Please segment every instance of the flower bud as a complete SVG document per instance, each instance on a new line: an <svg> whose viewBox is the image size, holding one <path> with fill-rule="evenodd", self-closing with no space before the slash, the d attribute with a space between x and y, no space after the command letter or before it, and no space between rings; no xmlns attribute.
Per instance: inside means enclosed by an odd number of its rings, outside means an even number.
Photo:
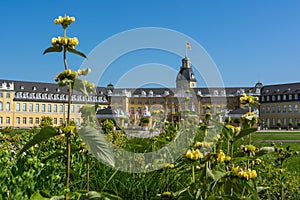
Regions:
<svg viewBox="0 0 300 200"><path fill-rule="evenodd" d="M59 24L60 23L59 19L55 19L54 22L55 24Z"/></svg>
<svg viewBox="0 0 300 200"><path fill-rule="evenodd" d="M65 45L69 44L68 43L68 38L66 37L65 36L62 40L62 44Z"/></svg>
<svg viewBox="0 0 300 200"><path fill-rule="evenodd" d="M51 41L51 42L53 46L56 45L57 39L58 38L53 37Z"/></svg>
<svg viewBox="0 0 300 200"><path fill-rule="evenodd" d="M70 21L71 23L75 22L75 17L70 17Z"/></svg>
<svg viewBox="0 0 300 200"><path fill-rule="evenodd" d="M58 41L59 44L63 44L62 43L63 38L62 37L58 37L57 41Z"/></svg>
<svg viewBox="0 0 300 200"><path fill-rule="evenodd" d="M61 15L60 17L59 15L58 19L59 23L63 23L64 20Z"/></svg>

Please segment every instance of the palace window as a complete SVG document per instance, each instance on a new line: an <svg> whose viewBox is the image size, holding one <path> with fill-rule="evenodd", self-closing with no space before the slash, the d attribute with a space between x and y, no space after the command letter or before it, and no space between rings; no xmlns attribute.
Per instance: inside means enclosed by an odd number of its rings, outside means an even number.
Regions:
<svg viewBox="0 0 300 200"><path fill-rule="evenodd" d="M266 101L270 101L270 96L267 96L266 99Z"/></svg>
<svg viewBox="0 0 300 200"><path fill-rule="evenodd" d="M264 113L265 111L265 107L263 106L261 106L261 112Z"/></svg>
<svg viewBox="0 0 300 200"><path fill-rule="evenodd" d="M281 106L279 104L277 107L277 112L280 113L281 111Z"/></svg>
<svg viewBox="0 0 300 200"><path fill-rule="evenodd" d="M29 111L32 112L33 112L33 104L31 102L29 105Z"/></svg>
<svg viewBox="0 0 300 200"><path fill-rule="evenodd" d="M52 112L52 108L51 104L48 104L48 112Z"/></svg>
<svg viewBox="0 0 300 200"><path fill-rule="evenodd" d="M4 93L0 92L0 98L3 98L3 94Z"/></svg>
<svg viewBox="0 0 300 200"><path fill-rule="evenodd" d="M31 116L29 119L29 124L33 124L33 118Z"/></svg>
<svg viewBox="0 0 300 200"><path fill-rule="evenodd" d="M10 117L6 117L6 124L10 124Z"/></svg>
<svg viewBox="0 0 300 200"><path fill-rule="evenodd" d="M292 100L292 94L289 94L289 100Z"/></svg>
<svg viewBox="0 0 300 200"><path fill-rule="evenodd" d="M298 94L295 94L294 97L295 100L298 100Z"/></svg>
<svg viewBox="0 0 300 200"><path fill-rule="evenodd" d="M10 98L10 93L6 93L6 98Z"/></svg>
<svg viewBox="0 0 300 200"><path fill-rule="evenodd" d="M270 113L270 106L266 106L266 113Z"/></svg>
<svg viewBox="0 0 300 200"><path fill-rule="evenodd" d="M292 105L290 103L288 106L288 112L292 112Z"/></svg>
<svg viewBox="0 0 300 200"><path fill-rule="evenodd" d="M54 112L56 113L58 111L58 107L57 104L54 104Z"/></svg>
<svg viewBox="0 0 300 200"><path fill-rule="evenodd" d="M22 111L26 112L27 110L27 104L25 103L23 103L23 107Z"/></svg>
<svg viewBox="0 0 300 200"><path fill-rule="evenodd" d="M272 106L272 113L275 113L275 106Z"/></svg>
<svg viewBox="0 0 300 200"><path fill-rule="evenodd" d="M46 105L44 104L42 104L42 112L46 112Z"/></svg>
<svg viewBox="0 0 300 200"><path fill-rule="evenodd" d="M25 121L27 120L26 117L23 117L23 124L24 124L28 123Z"/></svg>
<svg viewBox="0 0 300 200"><path fill-rule="evenodd" d="M59 111L61 114L63 111L63 106L64 105L60 104Z"/></svg>
<svg viewBox="0 0 300 200"><path fill-rule="evenodd" d="M4 103L0 102L0 111L4 110L3 109L3 104Z"/></svg>
<svg viewBox="0 0 300 200"><path fill-rule="evenodd" d="M77 109L76 107L77 113L80 113L80 105L77 105Z"/></svg>
<svg viewBox="0 0 300 200"><path fill-rule="evenodd" d="M3 122L3 118L1 116L0 118L0 124L4 123Z"/></svg>
<svg viewBox="0 0 300 200"><path fill-rule="evenodd" d="M16 111L20 111L20 103L16 103Z"/></svg>
<svg viewBox="0 0 300 200"><path fill-rule="evenodd" d="M276 98L273 94L272 99L272 101L276 101Z"/></svg>
<svg viewBox="0 0 300 200"><path fill-rule="evenodd" d="M62 125L63 123L63 119L61 117L59 120L59 125Z"/></svg>
<svg viewBox="0 0 300 200"><path fill-rule="evenodd" d="M283 105L283 111L285 114L286 110L286 105Z"/></svg>
<svg viewBox="0 0 300 200"><path fill-rule="evenodd" d="M39 118L37 116L35 119L35 124L39 124Z"/></svg>
<svg viewBox="0 0 300 200"><path fill-rule="evenodd" d="M283 100L286 100L286 95L283 95Z"/></svg>
<svg viewBox="0 0 300 200"><path fill-rule="evenodd" d="M35 111L35 112L39 112L39 104L36 104Z"/></svg>
<svg viewBox="0 0 300 200"><path fill-rule="evenodd" d="M74 105L71 105L71 113L75 113L75 109Z"/></svg>
<svg viewBox="0 0 300 200"><path fill-rule="evenodd" d="M10 111L10 102L7 102L6 105L6 111Z"/></svg>
<svg viewBox="0 0 300 200"><path fill-rule="evenodd" d="M280 101L281 100L281 96L279 95L277 95L277 100Z"/></svg>
<svg viewBox="0 0 300 200"><path fill-rule="evenodd" d="M294 106L294 111L295 113L298 112L298 105L296 103Z"/></svg>
<svg viewBox="0 0 300 200"><path fill-rule="evenodd" d="M20 124L20 117L16 117L16 124Z"/></svg>
<svg viewBox="0 0 300 200"><path fill-rule="evenodd" d="M53 124L56 125L57 125L57 118L54 118L53 120Z"/></svg>

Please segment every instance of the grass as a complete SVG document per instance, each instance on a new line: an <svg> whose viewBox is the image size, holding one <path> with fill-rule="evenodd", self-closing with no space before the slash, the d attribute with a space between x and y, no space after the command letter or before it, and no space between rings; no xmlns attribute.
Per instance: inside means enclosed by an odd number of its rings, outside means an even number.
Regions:
<svg viewBox="0 0 300 200"><path fill-rule="evenodd" d="M276 144L279 148L279 146L286 147L290 146L290 148L294 151L299 151L300 153L300 142L284 142L287 140L300 140L300 132L290 131L280 131L276 132L257 132L253 134L252 135L253 144L258 147L269 146L272 144L269 142L262 142L265 140L274 140L273 144ZM293 172L295 172L299 178L300 180L300 155L296 155L298 156L293 156L285 160L284 167L286 167L288 171Z"/></svg>

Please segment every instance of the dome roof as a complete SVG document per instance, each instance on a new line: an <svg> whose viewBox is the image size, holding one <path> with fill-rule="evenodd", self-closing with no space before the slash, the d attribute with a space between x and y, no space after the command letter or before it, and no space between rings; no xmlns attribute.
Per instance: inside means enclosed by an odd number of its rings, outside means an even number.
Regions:
<svg viewBox="0 0 300 200"><path fill-rule="evenodd" d="M263 86L263 85L259 80L255 85L256 88L262 88Z"/></svg>
<svg viewBox="0 0 300 200"><path fill-rule="evenodd" d="M178 81L183 80L192 81L196 81L195 75L192 70L192 68L181 68L177 76L176 80Z"/></svg>
<svg viewBox="0 0 300 200"><path fill-rule="evenodd" d="M110 82L107 86L107 88L112 89L114 89L114 85L111 83Z"/></svg>

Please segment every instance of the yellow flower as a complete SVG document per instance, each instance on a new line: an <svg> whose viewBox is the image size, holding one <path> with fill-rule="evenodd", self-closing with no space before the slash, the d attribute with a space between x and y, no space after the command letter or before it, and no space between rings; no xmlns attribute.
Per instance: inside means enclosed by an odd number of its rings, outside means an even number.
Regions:
<svg viewBox="0 0 300 200"><path fill-rule="evenodd" d="M225 156L225 162L227 162L231 161L231 157L229 156Z"/></svg>
<svg viewBox="0 0 300 200"><path fill-rule="evenodd" d="M70 21L71 23L75 22L75 17L70 17Z"/></svg>
<svg viewBox="0 0 300 200"><path fill-rule="evenodd" d="M62 23L64 20L61 15L60 17L59 15L58 19L59 23Z"/></svg>
<svg viewBox="0 0 300 200"><path fill-rule="evenodd" d="M62 40L62 44L65 45L69 44L68 43L68 38L66 37L65 36Z"/></svg>
<svg viewBox="0 0 300 200"><path fill-rule="evenodd" d="M54 22L55 24L59 24L60 23L59 19L55 19Z"/></svg>
<svg viewBox="0 0 300 200"><path fill-rule="evenodd" d="M223 151L221 149L217 155L217 161L220 162L224 162L225 161L225 157L226 157Z"/></svg>
<svg viewBox="0 0 300 200"><path fill-rule="evenodd" d="M51 42L53 46L56 45L57 39L58 38L53 37L51 41Z"/></svg>

